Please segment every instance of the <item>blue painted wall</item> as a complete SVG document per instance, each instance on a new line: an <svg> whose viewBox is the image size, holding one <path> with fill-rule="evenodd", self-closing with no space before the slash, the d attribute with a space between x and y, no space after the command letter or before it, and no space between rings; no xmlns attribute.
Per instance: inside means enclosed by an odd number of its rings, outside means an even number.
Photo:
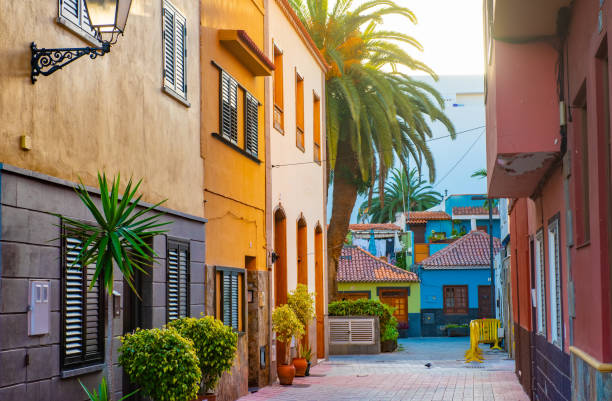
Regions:
<svg viewBox="0 0 612 401"><path fill-rule="evenodd" d="M432 255L442 249L451 244L447 243L431 243L429 247L430 255Z"/></svg>
<svg viewBox="0 0 612 401"><path fill-rule="evenodd" d="M489 269L473 269L469 270L465 269L459 270L452 269L442 270L427 270L420 268L419 273L421 280L421 309L443 309L443 285L468 285L468 296L469 308L478 308L478 285L490 285L490 273Z"/></svg>

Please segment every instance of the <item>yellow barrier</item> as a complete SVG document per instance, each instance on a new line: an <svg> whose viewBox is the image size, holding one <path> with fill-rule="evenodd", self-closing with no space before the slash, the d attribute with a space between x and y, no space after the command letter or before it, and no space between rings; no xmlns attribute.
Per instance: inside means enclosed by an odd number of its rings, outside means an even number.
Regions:
<svg viewBox="0 0 612 401"><path fill-rule="evenodd" d="M501 350L499 346L498 330L500 326L500 323L498 319L479 319L470 321L470 348L465 353L466 364L467 363L472 361L483 362L482 350L478 347L478 343L493 344L491 348Z"/></svg>

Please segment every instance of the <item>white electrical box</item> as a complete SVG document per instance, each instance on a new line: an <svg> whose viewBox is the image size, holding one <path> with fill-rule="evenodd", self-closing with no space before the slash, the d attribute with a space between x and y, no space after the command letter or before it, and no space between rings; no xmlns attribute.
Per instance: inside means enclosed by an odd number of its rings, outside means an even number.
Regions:
<svg viewBox="0 0 612 401"><path fill-rule="evenodd" d="M50 280L30 280L29 285L29 297L28 320L28 334L29 336L49 334L50 308L49 298L50 296Z"/></svg>

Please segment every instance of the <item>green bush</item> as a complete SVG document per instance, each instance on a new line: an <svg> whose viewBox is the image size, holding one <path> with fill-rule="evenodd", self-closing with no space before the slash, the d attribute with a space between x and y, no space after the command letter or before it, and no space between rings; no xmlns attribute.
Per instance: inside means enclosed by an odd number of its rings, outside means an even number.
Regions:
<svg viewBox="0 0 612 401"><path fill-rule="evenodd" d="M187 338L193 342L202 374L202 384L201 389L206 392L214 390L221 376L224 372L228 372L231 368L236 354L238 337L231 327L225 325L219 320L211 316L206 316L202 318L184 318L173 321L166 326L176 329L183 337Z"/></svg>
<svg viewBox="0 0 612 401"><path fill-rule="evenodd" d="M392 338L396 339L399 334L397 328L398 324L397 320L393 317L393 309L379 301L367 299L360 299L356 300L336 301L329 304L328 309L329 316L378 316L380 325L381 341ZM396 336L394 333L398 333Z"/></svg>
<svg viewBox="0 0 612 401"><path fill-rule="evenodd" d="M174 328L162 329L137 330L120 338L122 343L120 349L119 362L132 381L140 386L142 394L151 398L155 401L186 401L193 400L197 396L201 374L199 363L192 341L183 337Z"/></svg>

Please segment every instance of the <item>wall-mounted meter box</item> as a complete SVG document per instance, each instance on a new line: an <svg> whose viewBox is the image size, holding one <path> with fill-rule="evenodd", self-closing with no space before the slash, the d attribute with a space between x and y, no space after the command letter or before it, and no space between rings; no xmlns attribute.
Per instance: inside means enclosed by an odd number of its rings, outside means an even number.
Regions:
<svg viewBox="0 0 612 401"><path fill-rule="evenodd" d="M50 316L50 304L49 300L50 294L50 280L29 280L29 296L28 319L28 334L29 336L48 334L49 332Z"/></svg>

